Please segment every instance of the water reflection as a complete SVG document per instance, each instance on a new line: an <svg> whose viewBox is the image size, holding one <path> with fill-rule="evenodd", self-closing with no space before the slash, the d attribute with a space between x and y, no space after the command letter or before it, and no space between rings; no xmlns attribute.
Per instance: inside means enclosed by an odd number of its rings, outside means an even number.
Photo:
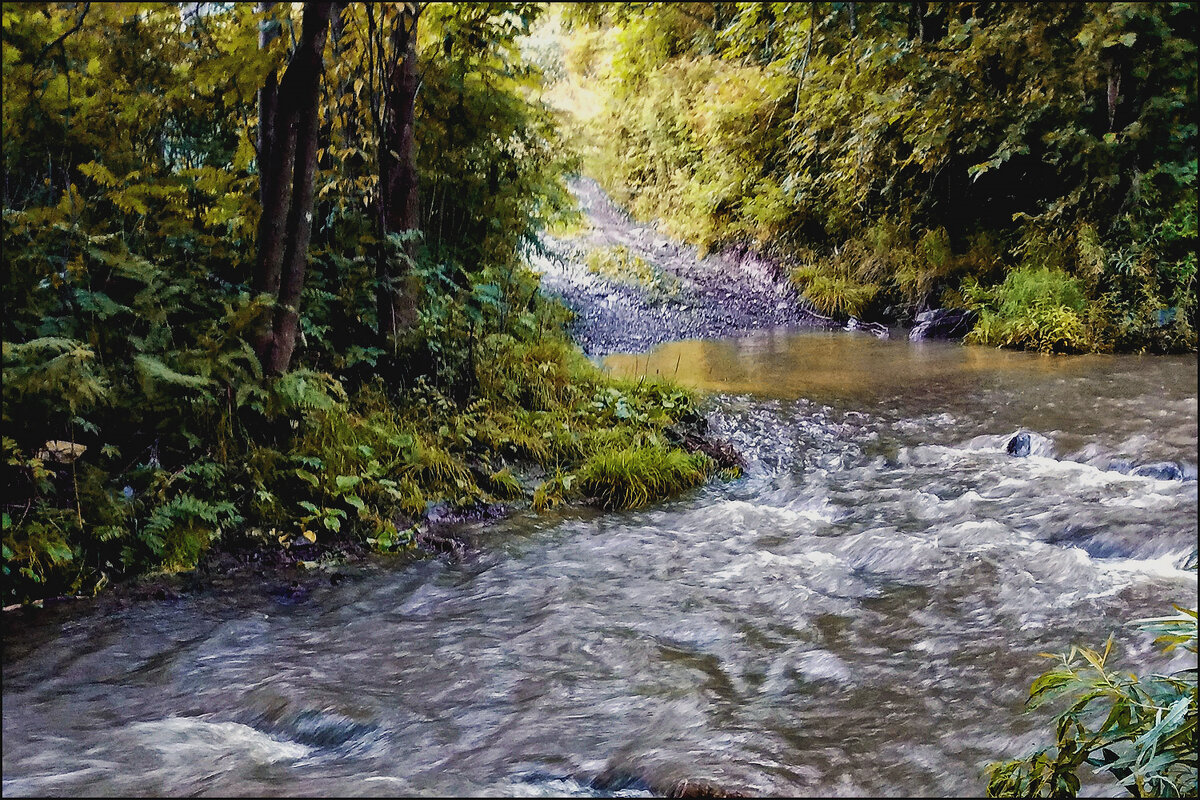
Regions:
<svg viewBox="0 0 1200 800"><path fill-rule="evenodd" d="M1074 453L1089 445L1106 448L1105 456L1196 459L1197 356L1046 355L933 341L910 343L904 339L880 340L865 333L766 331L733 340L692 340L663 344L647 354L619 354L606 357L602 364L610 373L629 378L664 377L703 391L782 399L801 398L838 407L864 409L895 419L944 413L954 417L956 434L1000 433L1024 428L1046 432L1058 440L1060 454ZM1143 421L1153 426L1153 436L1144 431Z"/></svg>
<svg viewBox="0 0 1200 800"><path fill-rule="evenodd" d="M814 400L875 398L904 390L919 390L933 382L953 384L974 379L981 375L1007 375L1010 381L1050 376L1061 377L1114 370L1122 358L1102 355L1068 357L968 346L942 341L910 343L903 339L881 340L869 334L821 331L766 330L738 339L678 341L660 345L648 354L616 354L605 357L603 364L612 373L626 377L661 376L706 391L754 394L769 397L806 397Z"/></svg>

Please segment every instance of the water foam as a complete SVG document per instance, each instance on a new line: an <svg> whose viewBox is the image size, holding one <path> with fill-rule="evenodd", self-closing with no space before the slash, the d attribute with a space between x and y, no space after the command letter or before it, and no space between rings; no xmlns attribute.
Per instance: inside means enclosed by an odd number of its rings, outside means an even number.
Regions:
<svg viewBox="0 0 1200 800"><path fill-rule="evenodd" d="M191 761L199 757L219 758L230 753L237 753L259 763L270 763L304 758L311 753L311 748L295 742L282 741L244 724L233 722L214 722L194 717L169 717L164 719L133 724L129 728L147 747L158 751L166 758Z"/></svg>

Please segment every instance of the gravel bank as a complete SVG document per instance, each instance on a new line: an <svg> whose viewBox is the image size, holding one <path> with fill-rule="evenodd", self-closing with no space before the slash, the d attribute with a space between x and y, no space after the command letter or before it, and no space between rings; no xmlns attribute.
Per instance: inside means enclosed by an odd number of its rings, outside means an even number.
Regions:
<svg viewBox="0 0 1200 800"><path fill-rule="evenodd" d="M600 356L615 352L641 352L665 341L701 338L723 338L770 327L837 327L836 323L800 306L796 293L776 265L749 251L732 251L700 257L694 247L669 239L651 226L640 225L614 204L594 180L584 178L571 181L570 188L578 199L590 229L575 238L563 239L547 236L543 240L547 254L533 258L533 267L542 274L542 287L548 294L559 297L577 314L573 335L588 356ZM619 281L589 271L585 258L589 250L622 246L679 284L679 291L666 296L636 284Z"/></svg>

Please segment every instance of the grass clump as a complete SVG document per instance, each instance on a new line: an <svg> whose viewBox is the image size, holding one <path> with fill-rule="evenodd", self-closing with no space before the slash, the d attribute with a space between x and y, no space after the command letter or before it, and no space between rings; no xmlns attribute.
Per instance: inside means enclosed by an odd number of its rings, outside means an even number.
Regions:
<svg viewBox="0 0 1200 800"><path fill-rule="evenodd" d="M1093 327L1089 323L1088 304L1078 281L1059 270L1043 267L1038 269L1020 268L1010 272L1002 284L989 291L968 285L967 294L981 314L977 323L966 340L978 344L1029 349L1043 352L1085 352L1097 349Z"/></svg>
<svg viewBox="0 0 1200 800"><path fill-rule="evenodd" d="M604 508L637 508L701 484L715 468L715 463L703 453L692 453L652 440L640 445L599 451L588 458L579 470L580 490L595 497Z"/></svg>
<svg viewBox="0 0 1200 800"><path fill-rule="evenodd" d="M818 266L806 265L794 269L791 275L792 282L806 299L820 312L837 317L862 316L866 308L878 292L878 286L868 283L862 283L847 275L831 274Z"/></svg>
<svg viewBox="0 0 1200 800"><path fill-rule="evenodd" d="M665 298L678 296L682 287L678 278L662 271L631 251L625 246L618 245L590 250L586 257L586 263L590 272L623 283L644 288L650 295Z"/></svg>

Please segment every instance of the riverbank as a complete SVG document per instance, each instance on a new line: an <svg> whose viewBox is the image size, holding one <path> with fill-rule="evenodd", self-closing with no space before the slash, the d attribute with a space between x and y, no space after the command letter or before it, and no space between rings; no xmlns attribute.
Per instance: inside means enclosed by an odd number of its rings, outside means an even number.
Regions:
<svg viewBox="0 0 1200 800"><path fill-rule="evenodd" d="M237 519L250 516L220 484L230 482L228 467L213 463L164 476L162 489L181 478L215 498L197 514L223 507L215 536L171 520L192 512L168 509L156 525L184 530L170 569L144 576L121 550L126 568L102 545L82 558L91 577L74 577L72 597L122 585L126 597L167 596L216 580L248 578L286 586L308 584L339 564L353 562L367 554L408 550L462 556L469 545L456 532L462 522L576 502L617 509L666 498L719 473L735 474L745 462L732 446L712 435L691 394L668 384L607 380L571 352L571 344L547 334L533 343L501 342L479 356L488 368L477 373L480 396L468 409L426 385L423 404L434 412L397 408L381 393L346 403L341 386L331 376L309 375L274 389L296 435L290 451L269 458L300 465L273 476L245 466L246 495L293 500L305 509L295 531L278 500L269 500L276 510L239 529ZM694 249L634 225L592 180L572 182L587 232L574 238L546 236L547 257L538 259L543 292L575 312L569 332L587 356L644 351L656 343L682 338L711 339L771 328L824 327L829 321L798 308L792 288L774 266L749 254L700 257ZM37 567L38 545L30 544L26 600L48 599L43 587L72 585L49 574L50 560ZM595 254L622 248L650 282L595 271ZM70 495L76 469L93 463L94 453L75 461L37 465ZM126 517L154 493L132 481L107 516ZM388 474L374 454L399 446L398 474ZM338 463L333 478L312 467Z"/></svg>
<svg viewBox="0 0 1200 800"><path fill-rule="evenodd" d="M597 357L619 352L643 352L660 343L679 340L725 338L768 328L821 328L840 327L830 319L804 307L783 269L768 259L745 249L700 256L696 248L660 233L655 226L639 224L612 201L594 179L577 177L568 184L584 216L581 226L565 234L543 236L544 252L533 259L534 268L540 273L543 292L562 301L575 314L571 335L587 355Z"/></svg>

